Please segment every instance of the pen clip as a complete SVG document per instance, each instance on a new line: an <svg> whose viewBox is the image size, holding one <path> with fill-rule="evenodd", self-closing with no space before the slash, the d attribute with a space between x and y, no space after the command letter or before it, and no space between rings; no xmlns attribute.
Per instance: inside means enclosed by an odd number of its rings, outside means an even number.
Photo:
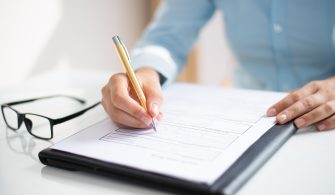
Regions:
<svg viewBox="0 0 335 195"><path fill-rule="evenodd" d="M123 42L121 38L122 37L117 36L117 40L118 39L120 44L125 52L127 58L130 64L131 61L130 58L128 51Z"/></svg>

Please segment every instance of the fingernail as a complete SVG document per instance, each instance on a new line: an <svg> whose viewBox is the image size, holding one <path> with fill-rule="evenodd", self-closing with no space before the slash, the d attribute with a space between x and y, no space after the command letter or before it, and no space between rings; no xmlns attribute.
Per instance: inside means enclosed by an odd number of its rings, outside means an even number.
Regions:
<svg viewBox="0 0 335 195"><path fill-rule="evenodd" d="M300 128L305 124L305 120L303 119L297 119L295 122L296 126L299 128Z"/></svg>
<svg viewBox="0 0 335 195"><path fill-rule="evenodd" d="M146 116L143 116L141 119L141 121L145 123L146 125L150 125L151 123L151 121L152 119Z"/></svg>
<svg viewBox="0 0 335 195"><path fill-rule="evenodd" d="M281 124L285 123L287 119L287 115L285 114L281 114L283 115L280 115L278 119Z"/></svg>
<svg viewBox="0 0 335 195"><path fill-rule="evenodd" d="M160 112L159 113L156 118L157 118L158 122L159 121L163 118L163 114L164 113Z"/></svg>
<svg viewBox="0 0 335 195"><path fill-rule="evenodd" d="M276 114L276 109L274 108L272 108L268 110L267 115L270 116L275 116Z"/></svg>
<svg viewBox="0 0 335 195"><path fill-rule="evenodd" d="M159 112L158 109L158 105L155 103L153 103L151 107L151 112L154 113L155 116L157 116Z"/></svg>
<svg viewBox="0 0 335 195"><path fill-rule="evenodd" d="M326 129L326 125L322 124L321 124L317 126L317 128L320 132L321 131Z"/></svg>

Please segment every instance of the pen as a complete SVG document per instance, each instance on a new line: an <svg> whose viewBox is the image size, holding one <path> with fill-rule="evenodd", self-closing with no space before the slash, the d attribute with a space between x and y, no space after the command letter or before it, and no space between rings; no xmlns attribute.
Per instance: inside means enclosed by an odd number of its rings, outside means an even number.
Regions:
<svg viewBox="0 0 335 195"><path fill-rule="evenodd" d="M134 89L142 107L147 111L146 100L145 96L138 81L134 72L130 64L131 62L128 51L127 50L120 37L119 36L115 36L112 38L119 57L122 63L122 64L126 71L126 73ZM152 128L157 132L156 125L153 118L152 119Z"/></svg>

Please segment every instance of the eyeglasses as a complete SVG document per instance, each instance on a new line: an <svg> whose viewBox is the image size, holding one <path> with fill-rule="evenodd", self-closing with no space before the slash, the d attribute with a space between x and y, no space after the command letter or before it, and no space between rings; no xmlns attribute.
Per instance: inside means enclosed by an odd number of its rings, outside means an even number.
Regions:
<svg viewBox="0 0 335 195"><path fill-rule="evenodd" d="M15 131L19 129L24 122L26 128L31 135L37 138L45 140L49 140L53 138L53 126L67 121L79 116L83 114L87 111L91 109L100 104L100 101L82 110L67 116L61 118L55 119L50 118L42 115L31 113L21 113L11 106L32 102L38 100L59 97L64 97L72 99L82 104L85 104L85 100L70 96L66 95L54 95L52 96L48 96L30 99L13 102L2 104L1 107L2 114L7 127Z"/></svg>

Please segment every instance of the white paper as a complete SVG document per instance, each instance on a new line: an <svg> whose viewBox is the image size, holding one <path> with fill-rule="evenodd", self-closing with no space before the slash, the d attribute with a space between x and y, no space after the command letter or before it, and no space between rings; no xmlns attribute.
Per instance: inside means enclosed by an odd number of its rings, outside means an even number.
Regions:
<svg viewBox="0 0 335 195"><path fill-rule="evenodd" d="M265 117L265 112L268 107L285 96L284 93L231 89L226 89L216 86L193 85L187 84L174 84L164 92L165 98L163 109L164 117L162 122L157 127L157 133L150 129L141 130L137 129L119 129L111 120L107 119L88 128L56 144L52 148L101 160L120 164L139 169L168 175L192 181L211 184L251 145L262 135L274 125L274 118Z"/></svg>

